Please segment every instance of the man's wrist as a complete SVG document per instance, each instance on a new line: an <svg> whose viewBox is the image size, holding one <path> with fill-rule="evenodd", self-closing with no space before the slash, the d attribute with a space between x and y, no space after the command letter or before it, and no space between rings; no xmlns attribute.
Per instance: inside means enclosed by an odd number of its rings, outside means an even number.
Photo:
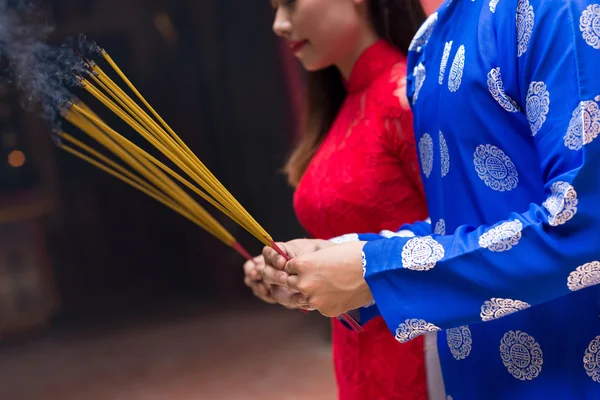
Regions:
<svg viewBox="0 0 600 400"><path fill-rule="evenodd" d="M317 251L320 250L321 250L337 245L334 242L327 240L318 239L317 246Z"/></svg>

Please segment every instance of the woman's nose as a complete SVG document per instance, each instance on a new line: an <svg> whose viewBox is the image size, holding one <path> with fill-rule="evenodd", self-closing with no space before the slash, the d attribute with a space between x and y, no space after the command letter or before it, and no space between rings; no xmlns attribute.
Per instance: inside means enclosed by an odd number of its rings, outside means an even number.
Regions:
<svg viewBox="0 0 600 400"><path fill-rule="evenodd" d="M292 25L289 19L286 11L281 7L279 7L276 12L276 13L273 25L273 32L278 36L284 38L289 38L291 31Z"/></svg>

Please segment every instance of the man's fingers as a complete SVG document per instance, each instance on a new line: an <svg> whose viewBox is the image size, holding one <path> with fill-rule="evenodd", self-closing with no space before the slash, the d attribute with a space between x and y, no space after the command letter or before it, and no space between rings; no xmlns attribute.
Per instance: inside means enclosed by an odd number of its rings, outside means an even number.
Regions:
<svg viewBox="0 0 600 400"><path fill-rule="evenodd" d="M300 307L309 307L306 296L304 294L300 293L294 293L291 297L291 301L292 303L297 305Z"/></svg>
<svg viewBox="0 0 600 400"><path fill-rule="evenodd" d="M269 284L280 285L286 285L287 281L288 275L287 273L275 268L269 266L265 266L262 273L262 278L265 282Z"/></svg>
<svg viewBox="0 0 600 400"><path fill-rule="evenodd" d="M295 249L296 245L295 247L293 240L292 242L283 243L279 243L277 244L282 251L287 255L288 259L292 259L298 256L298 249Z"/></svg>
<svg viewBox="0 0 600 400"><path fill-rule="evenodd" d="M262 280L264 268L265 268L265 264L257 264L254 269L254 278L257 282L258 281Z"/></svg>
<svg viewBox="0 0 600 400"><path fill-rule="evenodd" d="M279 255L278 253L270 247L264 247L262 251L262 254L264 258L265 264L273 265L273 264L277 262L277 257L278 259Z"/></svg>
<svg viewBox="0 0 600 400"><path fill-rule="evenodd" d="M299 289L300 281L300 277L297 275L290 275L287 279L287 287L291 290L298 292L303 292Z"/></svg>
<svg viewBox="0 0 600 400"><path fill-rule="evenodd" d="M271 295L273 299L277 300L277 302L283 305L290 306L297 308L299 307L306 306L306 298L303 294L291 291L284 287L277 286L271 288Z"/></svg>
<svg viewBox="0 0 600 400"><path fill-rule="evenodd" d="M272 304L276 304L277 302L272 298L271 293L268 287L263 283L254 283L251 287L253 292L255 296L267 303Z"/></svg>
<svg viewBox="0 0 600 400"><path fill-rule="evenodd" d="M298 275L298 266L299 260L300 259L296 258L291 260L286 263L284 269L287 274L292 275Z"/></svg>
<svg viewBox="0 0 600 400"><path fill-rule="evenodd" d="M243 265L243 269L246 276L248 276L254 273L254 268L255 270L256 265L253 261L249 260L250 261L246 261Z"/></svg>
<svg viewBox="0 0 600 400"><path fill-rule="evenodd" d="M260 294L255 292L255 296L264 302L268 304L278 304L277 301L268 296L264 296Z"/></svg>
<svg viewBox="0 0 600 400"><path fill-rule="evenodd" d="M264 258L262 254L259 255L254 257L253 257L252 261L256 264L264 264Z"/></svg>
<svg viewBox="0 0 600 400"><path fill-rule="evenodd" d="M285 288L278 286L276 286L271 289L271 295L274 300L283 305L287 304L289 300L289 291L281 290Z"/></svg>
<svg viewBox="0 0 600 400"><path fill-rule="evenodd" d="M271 292L272 298L278 302L278 303L283 305L287 307L293 307L292 300L292 294L294 293L283 287L278 286L272 288Z"/></svg>
<svg viewBox="0 0 600 400"><path fill-rule="evenodd" d="M254 264L250 264L250 262L247 262L244 266L244 271L246 279L250 279L255 281L259 279L259 277L256 270L256 266Z"/></svg>
<svg viewBox="0 0 600 400"><path fill-rule="evenodd" d="M270 247L265 247L263 250L263 256L266 264L281 270L285 267L286 259L276 251ZM285 253L285 245L282 243L277 243L277 244Z"/></svg>
<svg viewBox="0 0 600 400"><path fill-rule="evenodd" d="M264 296L256 292L254 292L254 295L259 299L268 304L278 304L277 301L268 296Z"/></svg>
<svg viewBox="0 0 600 400"><path fill-rule="evenodd" d="M260 283L255 283L253 286L256 292L260 294L262 296L269 296L270 298L270 291L268 287L263 283L262 282Z"/></svg>
<svg viewBox="0 0 600 400"><path fill-rule="evenodd" d="M264 266L264 259L261 253L261 255L255 257L251 260L246 261L243 266L244 272L246 277L252 279L250 280L259 281L261 278L261 273Z"/></svg>

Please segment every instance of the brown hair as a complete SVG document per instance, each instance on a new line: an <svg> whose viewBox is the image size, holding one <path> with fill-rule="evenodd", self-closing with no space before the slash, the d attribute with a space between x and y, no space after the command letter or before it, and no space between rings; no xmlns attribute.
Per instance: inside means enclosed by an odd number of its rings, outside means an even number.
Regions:
<svg viewBox="0 0 600 400"><path fill-rule="evenodd" d="M284 172L287 174L289 183L294 187L298 184L315 153L330 129L339 110L346 96L346 90L339 70L334 65L322 70L307 73L306 109L303 130L300 140L284 168ZM372 26L379 37L385 39L406 55L409 45L416 32L426 17L419 0L368 0L368 11Z"/></svg>

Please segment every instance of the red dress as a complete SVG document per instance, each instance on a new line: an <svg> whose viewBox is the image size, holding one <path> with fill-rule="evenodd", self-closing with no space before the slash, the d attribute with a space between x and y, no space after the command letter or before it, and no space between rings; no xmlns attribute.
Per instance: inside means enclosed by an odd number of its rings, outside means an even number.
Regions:
<svg viewBox="0 0 600 400"><path fill-rule="evenodd" d="M346 84L348 95L328 135L315 155L297 188L294 198L294 205L298 218L307 231L316 238L327 239L351 232L378 232L382 230L395 230L404 224L426 219L428 215L420 177L410 109L405 96L405 57L385 42L379 41L364 52L357 61ZM400 400L427 399L427 393L423 341L422 336L406 344L399 344L375 309L376 317L364 323L364 332L358 333L350 330L337 319L333 319L333 353L340 400Z"/></svg>

